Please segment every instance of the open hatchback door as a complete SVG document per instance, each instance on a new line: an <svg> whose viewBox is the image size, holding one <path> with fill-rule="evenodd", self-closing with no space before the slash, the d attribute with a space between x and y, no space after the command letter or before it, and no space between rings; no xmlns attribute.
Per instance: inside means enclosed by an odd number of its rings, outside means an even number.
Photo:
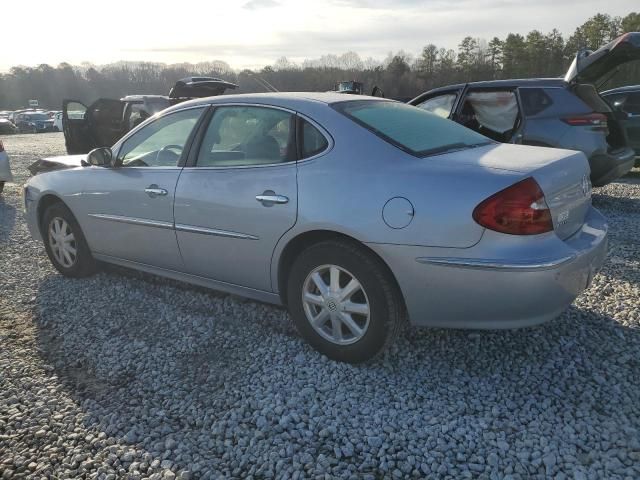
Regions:
<svg viewBox="0 0 640 480"><path fill-rule="evenodd" d="M640 60L640 32L630 32L624 34L602 47L595 51L584 50L578 53L566 74L564 79L567 83L574 84L592 84L597 88L612 76L618 67L626 63L636 60Z"/></svg>
<svg viewBox="0 0 640 480"><path fill-rule="evenodd" d="M169 99L185 99L200 98L221 95L228 89L237 89L238 85L226 81L218 78L208 77L188 77L177 81L171 89L169 95Z"/></svg>
<svg viewBox="0 0 640 480"><path fill-rule="evenodd" d="M120 100L101 98L88 107L76 100L63 100L63 129L67 151L70 155L87 153L95 148L104 147L111 147L124 134L123 115L125 103Z"/></svg>

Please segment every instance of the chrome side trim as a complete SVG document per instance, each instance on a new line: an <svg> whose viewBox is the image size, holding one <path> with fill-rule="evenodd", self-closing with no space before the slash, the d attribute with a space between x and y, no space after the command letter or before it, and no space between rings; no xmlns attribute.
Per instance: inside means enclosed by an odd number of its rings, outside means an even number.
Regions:
<svg viewBox="0 0 640 480"><path fill-rule="evenodd" d="M230 231L200 227L193 226L181 224L176 224L175 229L179 231L184 231L184 232L201 234L233 238L251 240L259 240L259 237L253 235L242 233Z"/></svg>
<svg viewBox="0 0 640 480"><path fill-rule="evenodd" d="M161 221L122 216L117 215L99 214L87 214L91 217L109 221L153 227L160 228L171 229L175 228L174 227L173 223Z"/></svg>
<svg viewBox="0 0 640 480"><path fill-rule="evenodd" d="M485 259L475 259L455 257L419 257L415 259L418 263L461 268L476 269L503 270L521 271L526 270L543 270L557 267L576 258L575 254L565 256L551 259L521 260Z"/></svg>

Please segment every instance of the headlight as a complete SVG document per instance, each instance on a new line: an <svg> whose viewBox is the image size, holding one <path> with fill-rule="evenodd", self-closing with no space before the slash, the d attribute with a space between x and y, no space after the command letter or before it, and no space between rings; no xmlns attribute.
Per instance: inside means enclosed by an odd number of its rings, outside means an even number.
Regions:
<svg viewBox="0 0 640 480"><path fill-rule="evenodd" d="M37 125L33 122L29 122L29 124L27 125L31 126L35 126Z"/></svg>

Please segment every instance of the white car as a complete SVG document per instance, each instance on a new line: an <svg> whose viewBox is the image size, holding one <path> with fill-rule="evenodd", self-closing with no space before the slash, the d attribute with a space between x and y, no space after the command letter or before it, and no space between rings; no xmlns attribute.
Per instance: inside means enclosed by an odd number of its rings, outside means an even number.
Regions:
<svg viewBox="0 0 640 480"><path fill-rule="evenodd" d="M59 111L61 112L54 113L56 114L53 117L54 121L53 125L54 131L58 132L62 132L63 130L63 124L62 122L63 112Z"/></svg>
<svg viewBox="0 0 640 480"><path fill-rule="evenodd" d="M2 141L0 139L0 193L3 191L5 182L9 182L13 181L13 177L10 168L9 159L8 155L4 149Z"/></svg>

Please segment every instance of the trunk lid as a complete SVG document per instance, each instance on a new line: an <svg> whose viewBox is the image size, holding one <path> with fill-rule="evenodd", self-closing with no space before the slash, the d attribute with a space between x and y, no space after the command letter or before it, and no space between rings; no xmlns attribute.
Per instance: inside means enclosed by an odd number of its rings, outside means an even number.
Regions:
<svg viewBox="0 0 640 480"><path fill-rule="evenodd" d="M475 149L469 149L435 157L428 157L432 161L436 159L445 163L458 163L477 168L501 170L521 173L521 178L533 177L544 193L547 204L551 212L556 234L564 240L581 228L591 204L591 184L589 179L590 169L585 155L581 152L541 147L506 144L493 144Z"/></svg>
<svg viewBox="0 0 640 480"><path fill-rule="evenodd" d="M614 40L595 51L584 50L578 53L574 59L565 76L564 80L569 83L589 83L593 84L597 87L600 83L612 74L616 68L625 63L636 60L640 60L640 32L629 32L618 37Z"/></svg>

